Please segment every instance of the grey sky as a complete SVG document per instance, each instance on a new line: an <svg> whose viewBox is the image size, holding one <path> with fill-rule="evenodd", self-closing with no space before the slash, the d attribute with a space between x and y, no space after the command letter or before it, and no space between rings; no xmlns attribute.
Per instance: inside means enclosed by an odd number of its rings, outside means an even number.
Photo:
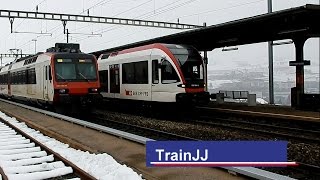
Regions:
<svg viewBox="0 0 320 180"><path fill-rule="evenodd" d="M81 0L77 1L65 0L12 0L10 1L0 0L1 9L24 10L30 10L34 11L37 4L39 4L39 11L48 12L80 14L83 10L95 6L90 9L90 15L105 16L113 17L134 18L176 22L179 17L181 23L200 24L204 22L210 25L265 13L267 12L267 0L170 0ZM102 37L90 37L86 36L72 35L71 42L80 43L83 51L88 52L117 46L142 40L173 33L181 31L175 30L111 25L79 23L68 22L67 26L70 32L83 33L102 33ZM10 24L8 18L0 18L1 27L0 30L0 53L8 53L9 48L22 48L24 53L34 53L34 43L31 39L37 39L37 51L43 51L49 47L53 46L55 42L66 42L63 32L62 22L33 20L26 20L16 19L14 22L14 31L43 32L48 32L53 33L52 37L42 36L31 34L10 34ZM267 63L267 47L265 42L260 44L241 46L238 51L228 52L222 52L220 48L209 53L209 69L214 69L217 64L229 65L233 62L241 61L253 63ZM273 0L273 11L309 4L319 4L319 0ZM305 59L309 59L313 62L319 62L319 40L313 39L308 41L305 47ZM293 45L286 45L281 47L275 47L275 61L282 60L293 60L294 56ZM11 61L9 59L3 61Z"/></svg>

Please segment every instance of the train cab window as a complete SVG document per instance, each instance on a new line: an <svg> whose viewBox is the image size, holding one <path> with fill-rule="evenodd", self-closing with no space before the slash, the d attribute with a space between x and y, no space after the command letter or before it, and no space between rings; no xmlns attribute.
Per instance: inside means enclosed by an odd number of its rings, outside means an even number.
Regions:
<svg viewBox="0 0 320 180"><path fill-rule="evenodd" d="M87 58L68 58L70 59L57 58L55 61L55 69L54 69L57 82L58 81L79 81L77 80L84 81L88 81L97 80L96 63L93 59Z"/></svg>
<svg viewBox="0 0 320 180"><path fill-rule="evenodd" d="M175 83L180 81L179 77L176 71L172 65L171 65L169 61L165 60L163 62L162 60L161 67L161 80L162 84L166 84Z"/></svg>
<svg viewBox="0 0 320 180"><path fill-rule="evenodd" d="M79 78L82 79L92 80L97 79L96 69L96 65L93 63L92 59L80 59L78 64L77 65L78 75L80 75Z"/></svg>
<svg viewBox="0 0 320 180"><path fill-rule="evenodd" d="M58 61L60 63L56 63L55 68L56 73L56 77L58 81L61 80L72 80L76 79L76 71L75 64L71 63L61 63ZM72 62L71 60L70 58L70 62ZM64 61L66 61L65 59Z"/></svg>
<svg viewBox="0 0 320 180"><path fill-rule="evenodd" d="M154 84L158 84L159 82L159 70L158 66L159 68L158 60L152 60L152 83Z"/></svg>

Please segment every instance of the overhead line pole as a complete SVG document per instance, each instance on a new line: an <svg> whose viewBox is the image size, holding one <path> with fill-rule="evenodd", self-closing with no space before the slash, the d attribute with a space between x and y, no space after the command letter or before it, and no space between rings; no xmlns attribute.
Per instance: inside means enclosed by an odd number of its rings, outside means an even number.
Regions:
<svg viewBox="0 0 320 180"><path fill-rule="evenodd" d="M273 43L272 41L268 41L268 51L269 67L269 104L274 104L274 87L273 70L273 48L272 43ZM272 11L272 0L268 0L268 13L271 13Z"/></svg>

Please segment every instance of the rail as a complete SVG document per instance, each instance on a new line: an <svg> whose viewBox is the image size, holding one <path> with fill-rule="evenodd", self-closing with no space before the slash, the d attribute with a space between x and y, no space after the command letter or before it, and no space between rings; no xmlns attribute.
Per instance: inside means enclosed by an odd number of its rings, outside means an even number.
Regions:
<svg viewBox="0 0 320 180"><path fill-rule="evenodd" d="M55 162L62 162L66 165L72 168L72 172L82 179L85 180L93 180L97 178L95 178L84 171L71 162L49 148L40 142L17 127L11 123L1 118L0 117L0 122L6 125L7 129L11 129L13 130L21 136L15 135L18 137L22 136L23 137L27 139L25 140L30 140L30 142L34 143L35 147L41 147L38 149L47 152L48 154L52 154ZM3 169L0 166L0 172L4 180L7 180L8 178ZM10 149L6 150L2 150L5 151L16 151L18 150L22 152L21 149ZM21 174L21 178L22 176L26 178L29 176L27 175L32 176L32 174ZM63 175L67 175L68 172L64 171L65 174L60 174ZM12 137L11 132L10 134L11 139ZM39 172L43 174L46 172ZM53 173L50 174L54 177ZM8 133L8 130L6 130L6 133ZM3 134L2 134L2 135L6 136ZM15 175L12 176L15 177ZM26 147L29 148L31 147Z"/></svg>

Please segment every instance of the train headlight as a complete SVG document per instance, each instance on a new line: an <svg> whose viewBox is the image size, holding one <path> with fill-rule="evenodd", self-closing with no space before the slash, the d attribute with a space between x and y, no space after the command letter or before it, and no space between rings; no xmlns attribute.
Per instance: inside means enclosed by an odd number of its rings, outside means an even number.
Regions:
<svg viewBox="0 0 320 180"><path fill-rule="evenodd" d="M59 89L59 93L62 94L68 93L67 92L67 90L65 89Z"/></svg>
<svg viewBox="0 0 320 180"><path fill-rule="evenodd" d="M98 92L98 89L96 88L91 88L90 87L89 92L96 93Z"/></svg>
<svg viewBox="0 0 320 180"><path fill-rule="evenodd" d="M176 86L184 88L187 86L184 84L180 84Z"/></svg>

